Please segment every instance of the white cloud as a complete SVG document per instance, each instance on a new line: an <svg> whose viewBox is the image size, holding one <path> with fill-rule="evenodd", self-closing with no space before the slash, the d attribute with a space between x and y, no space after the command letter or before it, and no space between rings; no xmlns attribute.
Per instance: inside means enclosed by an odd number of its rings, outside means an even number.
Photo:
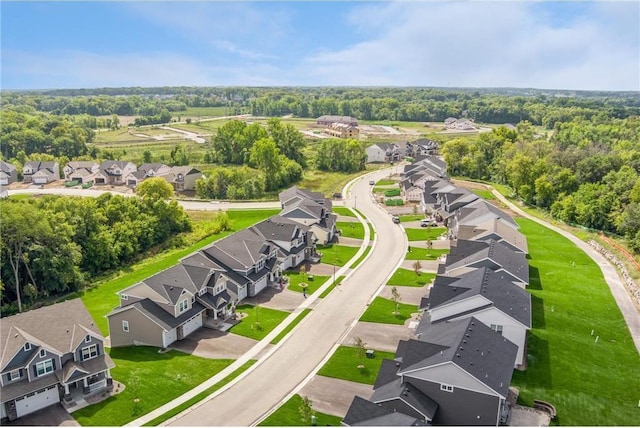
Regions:
<svg viewBox="0 0 640 428"><path fill-rule="evenodd" d="M454 2L400 3L368 5L354 10L348 21L360 31L368 34L370 39L336 51L321 51L312 55L301 65L300 74L308 76L306 84L355 85L504 86L570 89L639 90L640 62L638 35L639 20L637 3L616 4L599 3L581 16L573 16L562 27L540 20L531 3L515 2ZM366 23L371 24L367 30L362 30Z"/></svg>

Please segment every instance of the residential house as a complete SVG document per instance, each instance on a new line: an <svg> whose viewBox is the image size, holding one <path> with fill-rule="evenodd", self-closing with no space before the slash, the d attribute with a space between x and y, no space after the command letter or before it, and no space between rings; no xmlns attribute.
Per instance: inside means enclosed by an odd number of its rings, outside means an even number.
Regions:
<svg viewBox="0 0 640 428"><path fill-rule="evenodd" d="M474 123L472 119L458 119L449 117L445 120L444 124L446 129L459 130L467 131L476 129Z"/></svg>
<svg viewBox="0 0 640 428"><path fill-rule="evenodd" d="M318 258L315 252L315 237L309 227L298 222L281 216L273 216L268 219L258 223L250 228L260 234L265 241L271 242L277 246L279 266L279 272L299 266L304 260L314 260Z"/></svg>
<svg viewBox="0 0 640 428"><path fill-rule="evenodd" d="M437 191L446 188L453 189L456 187L448 181L440 179L433 181L424 181L424 189L421 196L420 205L422 211L427 215L431 215L435 214L437 207Z"/></svg>
<svg viewBox="0 0 640 428"><path fill-rule="evenodd" d="M82 184L93 182L97 173L101 167L96 161L71 161L63 168L64 180L67 181L76 181Z"/></svg>
<svg viewBox="0 0 640 428"><path fill-rule="evenodd" d="M338 138L350 138L359 139L359 128L353 125L345 123L333 123L323 130L325 133Z"/></svg>
<svg viewBox="0 0 640 428"><path fill-rule="evenodd" d="M424 156L433 155L437 154L439 148L439 144L435 141L428 139L423 138L417 140L413 142L414 152L413 156Z"/></svg>
<svg viewBox="0 0 640 428"><path fill-rule="evenodd" d="M104 338L80 299L74 299L3 318L0 324L0 342L2 349L0 363L0 409L2 421L11 421L64 400L75 400L113 388L110 370L116 366L105 351Z"/></svg>
<svg viewBox="0 0 640 428"><path fill-rule="evenodd" d="M337 233L336 228L337 216L330 211L327 207L309 199L294 201L287 202L283 209L279 215L283 217L297 222L308 227L316 238L319 244L325 245L333 241Z"/></svg>
<svg viewBox="0 0 640 428"><path fill-rule="evenodd" d="M52 161L27 161L23 167L23 183L46 184L60 179L58 162Z"/></svg>
<svg viewBox="0 0 640 428"><path fill-rule="evenodd" d="M457 210L480 198L477 195L465 188L453 186L455 188L445 187L435 190L435 196L437 201L434 207L436 217L442 220L448 228L449 226L449 219L455 215Z"/></svg>
<svg viewBox="0 0 640 428"><path fill-rule="evenodd" d="M16 181L17 181L17 170L15 166L4 161L0 161L0 185L8 185Z"/></svg>
<svg viewBox="0 0 640 428"><path fill-rule="evenodd" d="M516 366L524 366L526 362L526 335L531 326L531 295L517 286L506 276L483 267L455 277L444 276L438 275L435 280L428 296L421 305L427 305L420 308L426 310L432 324L452 320L474 317L518 346L518 350L515 362Z"/></svg>
<svg viewBox="0 0 640 428"><path fill-rule="evenodd" d="M99 170L96 174L94 183L97 184L118 185L122 185L126 184L126 179L129 175L137 170L136 165L130 162L124 161L113 161L109 160L101 163Z"/></svg>
<svg viewBox="0 0 640 428"><path fill-rule="evenodd" d="M445 263L438 266L438 274L450 276L458 276L471 270L486 267L501 274L523 289L529 284L529 267L525 254L513 251L510 247L503 243L490 239L486 241L459 240L452 242L449 254L447 254Z"/></svg>
<svg viewBox="0 0 640 428"><path fill-rule="evenodd" d="M481 198L476 198L475 200L459 208L449 220L448 225L450 229L450 236L455 239L458 235L460 228L478 225L490 220L497 220L514 229L518 229L520 227L511 216L504 211L498 208L494 205Z"/></svg>
<svg viewBox="0 0 640 428"><path fill-rule="evenodd" d="M279 200L282 208L294 202L310 199L318 204L326 207L330 211L332 208L332 204L331 200L327 198L320 192L315 192L300 188L296 186L293 186L279 193Z"/></svg>
<svg viewBox="0 0 640 428"><path fill-rule="evenodd" d="M330 126L335 123L345 124L358 127L358 122L356 118L348 116L322 115L318 118L316 124L324 126Z"/></svg>
<svg viewBox="0 0 640 428"><path fill-rule="evenodd" d="M172 168L164 164L158 163L144 163L134 171L128 174L125 178L127 186L134 187L138 185L147 178L161 176L170 172Z"/></svg>
<svg viewBox="0 0 640 428"><path fill-rule="evenodd" d="M355 396L345 416L342 421L342 425L347 426L427 426L426 421L413 416L408 415L399 410L386 407L380 404L377 404L358 396Z"/></svg>
<svg viewBox="0 0 640 428"><path fill-rule="evenodd" d="M399 147L394 143L376 143L366 148L365 150L367 157L367 163L382 162L390 162L399 161L401 158L401 151Z"/></svg>
<svg viewBox="0 0 640 428"><path fill-rule="evenodd" d="M430 171L425 169L420 169L402 180L400 184L402 189L402 196L405 201L418 202L422 200L424 189L427 182L435 182L441 180Z"/></svg>
<svg viewBox="0 0 640 428"><path fill-rule="evenodd" d="M506 245L514 251L528 254L528 246L526 236L520 232L509 223L502 220L502 218L492 218L478 224L466 225L457 225L456 239L469 240L486 241L490 239L500 242Z"/></svg>
<svg viewBox="0 0 640 428"><path fill-rule="evenodd" d="M171 168L168 173L160 175L163 178L170 184L171 184L176 192L193 191L195 190L195 184L198 179L202 178L203 175L201 171L195 168L188 166L176 166Z"/></svg>

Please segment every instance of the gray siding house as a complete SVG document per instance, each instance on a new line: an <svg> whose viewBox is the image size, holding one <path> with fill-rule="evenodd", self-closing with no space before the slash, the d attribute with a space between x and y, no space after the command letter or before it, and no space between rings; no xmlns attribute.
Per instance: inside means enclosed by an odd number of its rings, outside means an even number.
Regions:
<svg viewBox="0 0 640 428"><path fill-rule="evenodd" d="M17 181L17 170L15 166L4 161L0 161L0 185L8 185L12 183Z"/></svg>

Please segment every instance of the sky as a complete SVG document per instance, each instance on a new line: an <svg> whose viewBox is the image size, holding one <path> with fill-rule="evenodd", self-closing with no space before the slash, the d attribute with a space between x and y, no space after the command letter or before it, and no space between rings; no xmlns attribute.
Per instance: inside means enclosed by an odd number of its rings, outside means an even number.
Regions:
<svg viewBox="0 0 640 428"><path fill-rule="evenodd" d="M31 89L154 86L388 86L499 87L586 90L640 91L640 1L407 1L308 1L172 2L168 1L56 2L0 2L1 29L0 54L1 89Z"/></svg>

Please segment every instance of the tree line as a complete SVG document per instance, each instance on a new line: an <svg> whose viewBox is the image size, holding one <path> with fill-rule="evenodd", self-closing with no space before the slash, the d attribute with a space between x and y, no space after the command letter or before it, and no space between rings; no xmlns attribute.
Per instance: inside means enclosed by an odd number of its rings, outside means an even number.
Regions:
<svg viewBox="0 0 640 428"><path fill-rule="evenodd" d="M0 203L0 223L2 227L0 238L0 277L2 284L2 315L6 316L44 299L81 290L97 275L129 264L154 247L167 244L180 233L192 230L189 218L176 201L166 202L162 199L163 192L150 181L150 188L144 197L125 197L106 193L96 198L82 198L55 196L47 196L22 200L5 200Z"/></svg>

